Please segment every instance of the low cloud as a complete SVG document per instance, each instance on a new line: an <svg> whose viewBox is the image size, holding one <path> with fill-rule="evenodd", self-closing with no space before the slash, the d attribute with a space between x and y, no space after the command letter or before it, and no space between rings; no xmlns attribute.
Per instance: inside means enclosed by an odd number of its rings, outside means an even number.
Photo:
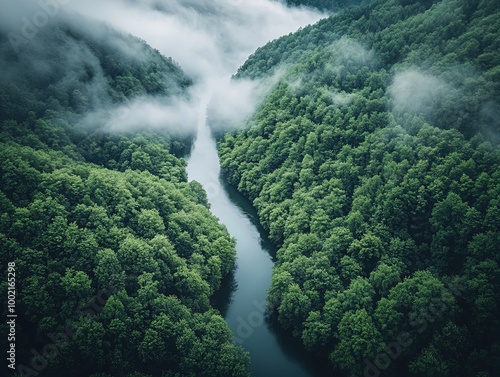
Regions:
<svg viewBox="0 0 500 377"><path fill-rule="evenodd" d="M110 0L105 3L95 0L89 0L90 4L72 3L71 10L105 21L120 29L126 30L138 36L167 56L171 56L195 81L193 101L192 108L186 108L187 111L198 111L205 112L204 104L210 101L209 118L214 120L217 130L227 130L231 128L241 128L245 120L252 114L275 83L276 75L266 81L230 80L231 76L259 46L308 24L314 23L325 16L316 10L301 8L290 8L277 1L263 0L246 1L242 0L174 0L170 1L146 0L132 3L124 0ZM198 119L205 119L198 114Z"/></svg>
<svg viewBox="0 0 500 377"><path fill-rule="evenodd" d="M303 8L290 8L277 1L263 0L171 0L167 1L145 0L134 2L123 0L109 0L105 2L98 0L89 0L84 3L74 1L68 4L69 8L76 12L104 21L144 39L167 56L171 56L178 61L186 72L193 77L201 80L218 75L223 77L234 73L250 54L269 41L294 31L300 27L317 21L325 16L315 10Z"/></svg>
<svg viewBox="0 0 500 377"><path fill-rule="evenodd" d="M283 77L285 73L285 68L278 68L275 72L268 77L254 80L248 79L239 79L227 80L214 90L211 100L208 107L208 117L211 128L217 131L227 131L233 129L241 129L246 125L246 121L254 114L257 109L264 101L266 97Z"/></svg>
<svg viewBox="0 0 500 377"><path fill-rule="evenodd" d="M82 121L82 125L92 128L98 128L110 132L134 132L142 130L148 130L167 131L174 136L183 137L191 135L196 132L197 122L197 115L191 99L178 97L171 98L149 97L141 97L119 106L107 109L101 109L97 111L89 113Z"/></svg>
<svg viewBox="0 0 500 377"><path fill-rule="evenodd" d="M242 120L249 116L269 89L269 83L243 81L228 83L228 79L247 58L259 47L274 39L317 21L325 16L316 10L304 8L290 8L278 1L266 0L143 0L89 0L85 1L55 0L26 1L4 0L11 3L0 16L0 29L4 34L14 33L24 38L17 47L26 51L20 54L27 57L37 51L43 56L44 40L42 36L54 22L66 23L114 49L119 49L128 56L142 57L141 47L123 43L123 39L111 37L108 29L88 20L101 21L116 29L139 37L166 56L172 57L195 82L190 101L180 97L169 102L151 97L143 97L110 111L111 101L103 99L104 76L95 62L87 54L86 46L70 45L75 65L64 80L73 80L83 68L95 71L86 96L92 102L105 104L101 110L94 110L86 118L87 122L99 112L108 120L104 122L110 130L135 129L141 127L165 127L170 130L178 128L180 133L193 129L191 119L205 119L197 113L207 110L201 105L213 96L212 105L227 122L239 128ZM22 28L36 17L45 12L48 17L47 24L38 26L36 33L26 39ZM130 113L129 119L112 120L113 116L123 113L124 109ZM32 60L38 71L43 70L40 58ZM69 50L62 47L58 55L65 56ZM53 66L44 69L54 70Z"/></svg>
<svg viewBox="0 0 500 377"><path fill-rule="evenodd" d="M396 74L389 89L389 94L392 100L393 110L396 113L408 113L422 115L426 115L431 114L439 102L440 103L447 93L454 89L443 80L439 78L415 69L407 69Z"/></svg>
<svg viewBox="0 0 500 377"><path fill-rule="evenodd" d="M500 140L499 124L500 106L491 95L486 92L482 86L479 74L468 67L450 67L438 77L414 68L404 70L396 73L392 83L388 89L391 100L392 110L395 115L411 114L420 116L427 122L443 129L452 128L458 129L468 137L472 136L479 131L489 140L496 145Z"/></svg>
<svg viewBox="0 0 500 377"><path fill-rule="evenodd" d="M208 117L212 128L219 130L224 130L241 127L249 117L253 114L262 95L262 91L259 87L259 82L257 81L242 79L228 81L214 90L209 106L208 113Z"/></svg>
<svg viewBox="0 0 500 377"><path fill-rule="evenodd" d="M342 38L332 44L330 48L333 56L337 63L341 63L348 64L346 63L354 64L362 66L370 66L377 62L375 54L373 50L369 50L360 43L352 39L346 37L342 37Z"/></svg>
<svg viewBox="0 0 500 377"><path fill-rule="evenodd" d="M340 92L331 92L328 94L330 94L333 105L340 107L345 106L349 104L355 99L356 95L356 94L352 93Z"/></svg>
<svg viewBox="0 0 500 377"><path fill-rule="evenodd" d="M486 138L496 145L500 144L500 104L492 100L490 100L483 104L480 111L479 116L479 127L482 132Z"/></svg>

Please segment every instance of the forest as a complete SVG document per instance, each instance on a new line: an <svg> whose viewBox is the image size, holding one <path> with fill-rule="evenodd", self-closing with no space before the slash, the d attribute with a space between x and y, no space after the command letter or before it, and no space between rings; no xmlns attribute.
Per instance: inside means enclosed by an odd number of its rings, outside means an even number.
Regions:
<svg viewBox="0 0 500 377"><path fill-rule="evenodd" d="M190 142L189 137L173 139L168 133L153 130L112 132L102 127L102 122L87 120L86 114L110 106L128 102L145 95L160 96L167 102L173 95L188 96L186 89L193 83L173 60L165 57L142 41L97 24L92 26L93 34L77 24L59 23L46 28L36 38L15 55L6 35L2 35L0 53L2 72L0 83L0 178L0 243L2 268L14 263L17 276L16 309L18 314L15 343L17 366L15 376L149 377L154 376L248 376L249 355L233 343L233 336L220 314L211 307L210 298L233 267L235 260L234 240L210 212L205 193L200 184L187 181L184 156ZM8 324L4 320L0 326L2 349L7 349ZM121 46L137 50L137 56L130 55ZM7 291L7 279L1 279L2 292ZM106 33L107 39L99 38L97 30ZM7 314L7 307L3 305L3 319Z"/></svg>
<svg viewBox="0 0 500 377"><path fill-rule="evenodd" d="M290 11L313 6L323 19L259 47L231 77L261 93L254 112L241 124L219 127L216 110L207 112L220 155L221 179L241 192L255 207L260 225L277 249L263 326L277 325L300 344L301 352L328 362L327 376L497 377L500 361L500 3L495 0L280 0L279 4ZM7 370L7 376L102 377L250 377L252 356L238 343L214 300L237 268L236 240L211 211L210 197L200 183L188 180L186 160L196 136L196 96L202 76L188 64L186 68L141 39L107 24L62 12L30 38L15 39L0 23L0 262L4 275L15 269L15 344L8 340L12 329L6 319L0 322L2 352L16 347L16 368ZM166 20L175 11L207 12L207 26L228 10L223 0L208 3L180 0L169 5L151 2ZM239 51L228 39L216 47L222 51ZM8 279L1 277L1 292L12 292ZM9 306L2 305L2 319L9 318ZM255 0L266 9L273 1ZM218 32L236 31L225 24ZM213 60L231 61L230 54ZM195 42L210 45L211 38Z"/></svg>
<svg viewBox="0 0 500 377"><path fill-rule="evenodd" d="M239 70L234 79L264 79L281 72L280 78L243 130L229 133L219 139L220 162L227 180L252 201L270 238L279 248L268 300L281 326L301 340L306 348L328 360L337 374L357 376L457 376L478 377L497 376L500 365L500 232L500 137L500 3L492 0L445 0L437 1L378 0L346 10L259 48Z"/></svg>
<svg viewBox="0 0 500 377"><path fill-rule="evenodd" d="M339 11L346 8L359 5L363 2L368 2L368 0L285 0L286 4L293 6L303 6L316 8L324 11L329 12Z"/></svg>

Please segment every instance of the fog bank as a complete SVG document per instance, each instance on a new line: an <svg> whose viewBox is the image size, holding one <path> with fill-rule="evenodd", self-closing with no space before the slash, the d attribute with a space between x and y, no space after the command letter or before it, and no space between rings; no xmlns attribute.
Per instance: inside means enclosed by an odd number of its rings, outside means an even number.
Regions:
<svg viewBox="0 0 500 377"><path fill-rule="evenodd" d="M319 20L323 15L315 10L303 8L290 8L277 1L263 0L143 0L136 1L124 0L41 0L37 1L19 0L3 0L6 4L0 13L0 32L7 36L14 51L21 56L26 52L42 51L41 56L45 56L43 35L51 26L65 22L129 56L134 56L140 60L143 52L139 46L123 43L123 39L115 38L107 32L108 28L96 26L95 21L103 22L125 33L137 36L166 56L173 58L194 81L188 100L184 97L168 101L166 105L159 99L144 96L113 110L95 111L85 117L86 121L99 122L99 113L106 128L117 131L146 127L161 128L164 121L164 128L173 130L177 127L190 128L193 133L194 127L187 127L198 115L192 113L200 110L200 102L215 95L212 105L217 107L235 127L241 127L237 123L253 112L258 101L266 92L259 83L249 82L229 83L229 79L252 53L267 42ZM70 45L63 41L60 51L55 54L57 59L76 60L71 69L65 69L70 76L77 76L84 66L93 66L96 73L92 88L84 95L90 103L97 102L109 106L110 102L103 98L99 80L103 80L98 62L91 61L84 45ZM32 63L43 77L43 58ZM127 112L127 120L122 115L119 122L113 120L113 114L122 114ZM239 109L241 113L232 112L227 109ZM92 92L97 92L96 101L92 98ZM44 67L49 71L55 67ZM81 57L81 67L77 63Z"/></svg>
<svg viewBox="0 0 500 377"><path fill-rule="evenodd" d="M261 0L246 1L242 0L178 0L169 1L144 0L133 3L125 0L111 0L104 2L96 0L90 0L85 3L74 1L67 5L70 11L109 23L119 29L124 30L143 39L166 56L172 57L195 82L191 95L192 102L189 106L184 103L179 110L186 111L186 117L190 119L192 110L200 108L199 104L202 99L212 98L210 108L225 119L225 126L241 127L241 122L252 114L258 104L267 93L272 82L261 83L248 81L230 82L230 77L258 47L274 39L317 21L324 16L316 10L301 8L290 8L277 1ZM144 114L144 103L140 107L130 106L130 112L137 108ZM175 114L174 118L181 118L182 114Z"/></svg>

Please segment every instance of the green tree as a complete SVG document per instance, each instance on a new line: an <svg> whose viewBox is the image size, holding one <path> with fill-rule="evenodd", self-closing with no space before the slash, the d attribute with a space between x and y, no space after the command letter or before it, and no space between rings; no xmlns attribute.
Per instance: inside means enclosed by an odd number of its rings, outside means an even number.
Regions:
<svg viewBox="0 0 500 377"><path fill-rule="evenodd" d="M125 273L114 251L110 249L104 249L97 252L96 262L96 266L94 269L94 273L100 288L108 290L111 292L115 292L125 288Z"/></svg>
<svg viewBox="0 0 500 377"><path fill-rule="evenodd" d="M158 234L163 234L165 230L165 226L163 220L160 216L158 210L155 209L151 210L142 209L138 216L137 220L138 224L138 232L139 236L150 239L155 237Z"/></svg>
<svg viewBox="0 0 500 377"><path fill-rule="evenodd" d="M346 312L339 324L338 329L341 339L342 339L330 356L330 357L342 370L359 372L362 368L364 359L373 360L381 350L381 344L382 340L380 334L376 328L371 317L368 314L364 308L359 310Z"/></svg>

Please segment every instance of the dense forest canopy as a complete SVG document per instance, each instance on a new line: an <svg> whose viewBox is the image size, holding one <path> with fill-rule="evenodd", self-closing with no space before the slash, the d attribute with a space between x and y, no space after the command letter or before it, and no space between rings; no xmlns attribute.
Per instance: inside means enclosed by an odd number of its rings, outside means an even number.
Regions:
<svg viewBox="0 0 500 377"><path fill-rule="evenodd" d="M500 109L500 2L492 0L455 0L427 1L379 0L337 14L258 49L240 69L235 79L260 79L280 73L280 79L243 131L229 133L218 143L225 177L253 202L272 241L280 247L268 300L271 308L276 309L279 323L303 341L307 348L329 359L334 368L348 375L384 375L493 377L500 366L500 168Z"/></svg>
<svg viewBox="0 0 500 377"><path fill-rule="evenodd" d="M331 362L331 374L355 376L496 377L500 362L500 3L495 0L287 0L289 6L311 6L335 14L259 48L236 73L232 83L243 83L257 98L225 93L217 102L248 119L218 140L224 177L255 204L261 223L278 249L268 300L269 312L310 351ZM185 155L195 131L191 111L175 112L192 105L190 90L194 83L177 63L139 39L69 13L51 19L31 36L10 34L0 24L0 260L4 269L16 263L16 336L17 368L13 376L139 377L249 376L250 356L233 342L233 335L210 300L235 265L235 240L210 212L207 196L199 182L187 182ZM186 14L225 15L232 5L189 0L174 3ZM172 8L157 3L155 11L168 15ZM212 126L217 130L220 113L211 111ZM214 34L238 29L226 24ZM9 333L9 323L1 322L0 333ZM223 43L214 50L232 50L233 46ZM1 337L2 349L9 349L7 337ZM7 279L0 280L0 287L7 292Z"/></svg>
<svg viewBox="0 0 500 377"><path fill-rule="evenodd" d="M46 27L34 38L14 52L7 34L2 34L0 40L0 214L0 258L3 268L14 262L18 281L16 296L17 331L16 335L17 369L15 376L35 376L42 372L49 376L135 377L170 376L248 376L249 356L234 344L232 334L220 314L210 306L210 298L233 267L235 258L234 240L210 213L206 195L200 184L187 181L184 158L178 157L185 152L189 140L177 139L154 130L111 132L99 117L88 118L89 113L128 104L139 98L160 98L164 101L186 96L191 81L176 64L136 38L123 35L99 24L84 25L81 19L75 23L56 22ZM8 334L8 324L2 320L0 333ZM1 279L2 292L7 290L7 279ZM2 336L2 349L7 349L7 337ZM7 307L3 306L2 316L7 316ZM126 122L127 114L117 121Z"/></svg>
<svg viewBox="0 0 500 377"><path fill-rule="evenodd" d="M364 1L370 1L368 0L286 0L285 3L291 6L302 6L318 8L318 9L326 11L337 11L348 7L355 6L360 4Z"/></svg>

